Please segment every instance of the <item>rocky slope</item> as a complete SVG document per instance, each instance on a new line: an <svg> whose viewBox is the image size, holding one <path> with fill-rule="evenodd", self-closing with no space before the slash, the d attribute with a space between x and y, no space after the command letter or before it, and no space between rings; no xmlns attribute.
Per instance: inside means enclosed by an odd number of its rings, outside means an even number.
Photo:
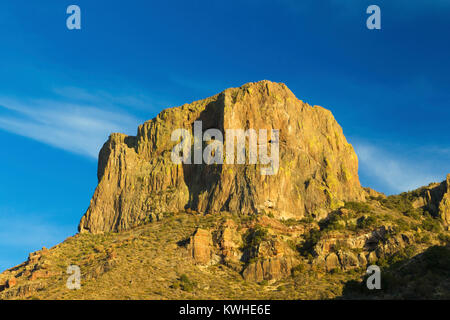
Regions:
<svg viewBox="0 0 450 320"><path fill-rule="evenodd" d="M300 101L282 84L263 81L230 89L210 98L168 110L140 126L136 137L113 133L100 151L98 171L99 182L89 208L79 224L79 233L53 248L31 253L27 261L0 274L0 299L32 298L43 299L309 299L338 298L449 298L448 265L439 263L436 268L445 270L435 276L428 275L426 269L438 259L448 260L450 209L450 174L445 181L389 197L368 188L362 188L359 182L357 157L330 112L320 107L312 107ZM171 160L171 150L178 141L170 141L174 129L185 128L191 132L197 119L202 120L204 130L209 128L280 129L279 142L280 165L277 175L261 175L262 163L234 165L174 164ZM386 274L383 284L385 291L371 292L364 291L364 278L368 265L379 265ZM66 269L71 264L81 268L81 290L71 290L66 287L68 276ZM401 269L420 276L421 281L401 275ZM430 282L423 291L423 279ZM408 289L400 284L408 281Z"/></svg>
<svg viewBox="0 0 450 320"><path fill-rule="evenodd" d="M123 232L98 234L84 233L73 236L53 248L31 253L27 261L0 274L0 299L262 299L403 298L411 296L411 291L415 292L414 297L423 299L450 298L448 279L448 252L440 250L435 251L430 261L421 262L420 257L433 247L443 248L450 242L450 234L436 218L427 217L411 218L396 209L387 209L379 200L367 200L362 211L358 205L348 203L332 221L318 223L304 220L281 220L264 215L249 217L227 213L204 215L183 212L165 215L163 219L151 222ZM382 270L383 290L376 292L364 290L364 277L369 264L377 264ZM66 285L70 275L66 272L68 265L78 265L81 270L81 290L69 290ZM427 269L430 264L441 271L429 274ZM397 268L404 268L413 275L409 277ZM406 282L411 289L405 290L400 284ZM372 221L363 223L370 216ZM427 285L423 279L431 279ZM411 268L417 264L419 269Z"/></svg>

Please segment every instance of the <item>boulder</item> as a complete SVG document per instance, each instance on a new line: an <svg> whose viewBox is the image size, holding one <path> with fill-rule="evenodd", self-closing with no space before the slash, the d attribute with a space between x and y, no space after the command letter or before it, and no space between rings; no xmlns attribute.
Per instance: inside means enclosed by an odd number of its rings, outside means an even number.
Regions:
<svg viewBox="0 0 450 320"><path fill-rule="evenodd" d="M190 253L196 264L206 265L210 263L212 258L213 253L213 249L212 244L213 246L212 237L210 231L204 229L198 228L190 239L189 248Z"/></svg>

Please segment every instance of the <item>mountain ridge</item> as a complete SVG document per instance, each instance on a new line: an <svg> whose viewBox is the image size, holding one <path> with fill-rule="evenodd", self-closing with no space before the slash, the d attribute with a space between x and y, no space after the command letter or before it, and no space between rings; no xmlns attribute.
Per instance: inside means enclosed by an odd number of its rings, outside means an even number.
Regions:
<svg viewBox="0 0 450 320"><path fill-rule="evenodd" d="M30 254L27 261L0 274L0 299L302 299L363 298L386 299L411 297L437 299L450 297L450 282L445 273L431 277L424 268L435 264L440 271L444 265L435 263L436 259L448 260L450 212L450 173L444 181L389 197L369 188L363 188L359 182L357 157L331 112L321 107L308 105L297 99L285 85L265 80L226 90L209 98L162 111L158 116L140 125L136 137L113 132L99 153L98 176L99 183L87 211L80 221L78 233L50 249L45 248ZM279 169L277 175L261 175L262 163L224 164L219 165L172 163L171 150L180 141L171 141L172 131L181 128L192 134L199 119L205 130L214 128L224 131L231 128L279 130ZM364 289L364 277L368 266L374 264L382 268L383 287L388 289L373 294ZM81 290L70 290L66 285L68 279L67 268L70 264L81 268ZM429 281L425 291L419 279L410 279L398 272L403 268ZM401 286L392 278L393 274L403 281ZM248 149L244 155L250 160Z"/></svg>

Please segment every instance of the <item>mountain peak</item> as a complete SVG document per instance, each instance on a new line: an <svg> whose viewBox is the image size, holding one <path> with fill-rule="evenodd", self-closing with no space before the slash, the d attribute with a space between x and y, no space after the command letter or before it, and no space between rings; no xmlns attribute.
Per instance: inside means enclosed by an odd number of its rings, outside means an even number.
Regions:
<svg viewBox="0 0 450 320"><path fill-rule="evenodd" d="M136 136L112 134L101 150L99 156L98 176L99 182L89 208L79 224L79 231L93 233L126 230L149 220L159 219L164 213L188 210L207 214L224 211L242 214L269 214L282 219L312 217L323 218L330 209L337 207L344 201L364 199L365 193L359 183L357 158L352 146L347 143L341 128L328 110L320 107L313 107L299 100L284 84L264 80L228 89L212 97L162 111L157 117L140 125ZM257 151L251 154L251 138L241 147L245 149L245 163L238 163L238 139L234 148L235 160L231 165L224 156L221 163L207 164L203 161L195 164L195 148L205 149L209 144L204 135L208 129L217 129L223 136L223 153L229 152L228 148L233 143L227 138L229 129L240 130L248 135L252 129L259 139ZM179 142L171 139L178 128L193 136L189 163L173 163L171 155L174 148ZM194 146L196 125L200 132L200 145ZM266 145L267 154L262 157L260 153L261 145ZM269 171L272 166L273 175L263 174L264 170Z"/></svg>

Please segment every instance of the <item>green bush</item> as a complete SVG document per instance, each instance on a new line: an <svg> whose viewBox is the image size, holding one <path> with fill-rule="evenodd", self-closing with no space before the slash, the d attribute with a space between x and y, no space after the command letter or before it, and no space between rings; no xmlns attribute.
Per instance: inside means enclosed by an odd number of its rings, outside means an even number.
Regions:
<svg viewBox="0 0 450 320"><path fill-rule="evenodd" d="M254 228L250 229L243 235L244 249L253 248L255 248L259 246L259 244L266 240L268 240L268 230L262 226L256 225Z"/></svg>
<svg viewBox="0 0 450 320"><path fill-rule="evenodd" d="M311 257L315 255L314 247L320 239L321 238L321 234L320 230L316 229L312 229L302 243L297 246L297 250L301 255L310 259Z"/></svg>
<svg viewBox="0 0 450 320"><path fill-rule="evenodd" d="M427 216L422 223L422 228L427 231L438 233L442 230L442 227L438 219L437 218L433 218L429 216Z"/></svg>
<svg viewBox="0 0 450 320"><path fill-rule="evenodd" d="M429 234L425 234L420 238L420 242L426 244L430 243L431 242L431 238Z"/></svg>
<svg viewBox="0 0 450 320"><path fill-rule="evenodd" d="M368 204L360 202L346 202L344 206L344 208L351 210L357 213L369 213L370 211L370 207Z"/></svg>
<svg viewBox="0 0 450 320"><path fill-rule="evenodd" d="M406 231L411 229L411 228L410 224L406 221L402 219L397 219L395 220L396 226L395 231Z"/></svg>
<svg viewBox="0 0 450 320"><path fill-rule="evenodd" d="M293 226L298 225L302 222L301 221L291 218L290 219L284 220L285 219L280 220L284 225L289 226Z"/></svg>
<svg viewBox="0 0 450 320"><path fill-rule="evenodd" d="M311 223L315 221L314 217L311 215L307 215L309 216L306 216L300 220L300 222L305 223Z"/></svg>
<svg viewBox="0 0 450 320"><path fill-rule="evenodd" d="M335 252L337 252L341 250L348 250L349 248L348 244L344 241L337 241L336 243L332 245L331 250Z"/></svg>
<svg viewBox="0 0 450 320"><path fill-rule="evenodd" d="M306 267L303 263L299 264L291 269L291 272L292 276L296 276L295 275L304 273L306 271Z"/></svg>
<svg viewBox="0 0 450 320"><path fill-rule="evenodd" d="M438 239L443 242L446 243L450 243L450 236L449 234L441 233L438 235Z"/></svg>
<svg viewBox="0 0 450 320"><path fill-rule="evenodd" d="M394 195L390 196L385 199L384 199L380 202L386 207L390 209L398 211L405 214L407 213L410 214L415 214L415 210L418 210L413 208L412 202L410 198L407 193L403 193L399 195Z"/></svg>
<svg viewBox="0 0 450 320"><path fill-rule="evenodd" d="M266 280L261 280L263 281L259 282L259 285L264 286L268 285L268 281Z"/></svg>
<svg viewBox="0 0 450 320"><path fill-rule="evenodd" d="M412 208L407 210L403 213L403 214L414 219L418 220L423 214L423 210L421 209L416 209Z"/></svg>
<svg viewBox="0 0 450 320"><path fill-rule="evenodd" d="M377 219L373 216L366 216L368 217L363 217L357 220L357 227L360 229L365 229L376 226L377 224Z"/></svg>
<svg viewBox="0 0 450 320"><path fill-rule="evenodd" d="M346 228L346 222L339 212L332 212L328 217L324 219L319 222L319 226L322 231L342 230Z"/></svg>
<svg viewBox="0 0 450 320"><path fill-rule="evenodd" d="M182 274L180 277L179 281L180 281L179 285L180 285L182 290L189 292L191 292L194 290L195 284L195 283L190 280L186 274Z"/></svg>

